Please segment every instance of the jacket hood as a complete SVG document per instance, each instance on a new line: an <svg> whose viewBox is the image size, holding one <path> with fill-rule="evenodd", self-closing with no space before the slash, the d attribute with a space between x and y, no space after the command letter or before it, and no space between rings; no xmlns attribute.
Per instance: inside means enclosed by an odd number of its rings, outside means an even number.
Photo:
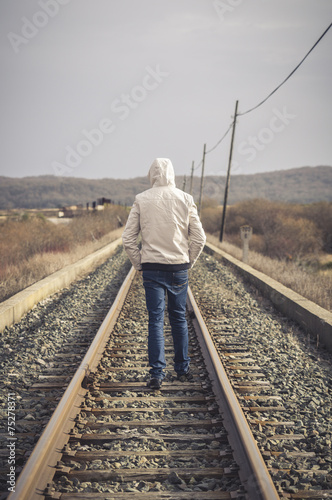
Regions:
<svg viewBox="0 0 332 500"><path fill-rule="evenodd" d="M148 176L150 181L151 186L155 187L164 186L170 186L175 187L175 176L173 166L170 160L166 158L156 158L153 162L150 168Z"/></svg>

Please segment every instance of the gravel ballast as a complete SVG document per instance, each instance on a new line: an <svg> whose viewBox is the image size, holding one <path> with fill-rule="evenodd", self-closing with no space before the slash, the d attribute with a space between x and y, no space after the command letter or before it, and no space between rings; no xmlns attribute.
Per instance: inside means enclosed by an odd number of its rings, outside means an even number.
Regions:
<svg viewBox="0 0 332 500"><path fill-rule="evenodd" d="M297 467L310 471L304 479L294 470L275 479L280 486L293 493L300 489L332 489L332 464L331 443L332 437L331 354L317 346L312 340L292 322L275 311L269 301L265 299L252 287L242 282L240 277L212 257L203 253L190 273L190 285L208 328L218 335L218 320L222 319L241 337L271 384L273 394L281 396L286 410L281 419L295 422L294 432L304 435L304 439L295 444L299 452L314 452L314 457L297 460ZM55 356L62 353L67 343L89 341L92 330L83 339L79 325L92 315L94 310L110 307L130 267L129 260L120 248L113 257L91 274L36 306L17 324L5 329L0 338L2 394L1 412L3 444L8 436L8 395L13 393L15 402L16 433L33 432L38 436L42 429L35 428L42 422L46 424L52 412L47 400L53 393L40 391L30 414L23 410L23 401L31 397L30 386L40 380L40 375L56 366ZM284 444L267 437L267 433L278 431L254 426L252 430L260 448L282 453L267 461L269 468L286 469L288 465ZM29 436L17 442L16 478L36 442L36 437ZM8 468L8 450L2 444L2 470ZM2 491L7 491L7 485L2 483Z"/></svg>
<svg viewBox="0 0 332 500"><path fill-rule="evenodd" d="M218 321L222 320L245 345L271 385L270 393L281 397L285 410L276 420L291 421L295 424L290 429L283 432L300 434L305 437L296 442L286 443L272 437L279 432L278 427L261 426L255 425L251 427L261 451L280 453L266 462L271 469L291 469L290 473L286 472L273 477L280 489L284 488L291 493L305 489L332 489L332 458L331 447L332 425L332 373L331 366L332 354L321 348L316 346L315 341L301 330L296 324L275 311L270 301L263 298L255 288L245 283L228 268L213 258L203 254L191 272L190 286L209 330L214 336L218 345ZM312 453L313 457L299 458L295 461L288 461L287 448L291 451ZM254 415L258 418L271 419L271 413ZM307 470L307 474L300 474L295 470ZM244 411L246 403L242 401Z"/></svg>
<svg viewBox="0 0 332 500"><path fill-rule="evenodd" d="M0 408L2 441L0 463L0 469L8 470L10 457L6 448L7 440L12 429L16 437L20 435L15 442L15 453L16 479L53 412L57 401L59 400L95 335L102 321L112 304L122 283L130 268L130 264L121 246L108 261L81 280L74 283L69 287L42 301L24 316L20 322L5 329L0 338L0 348L1 404ZM45 374L53 373L64 377L62 381L63 389L51 391L31 391L31 385L45 381ZM63 369L63 363L73 351L79 350L76 359L68 358L68 371ZM7 491L6 477L1 479L0 491ZM9 420L8 411L12 410L14 420ZM87 344L79 349L79 343ZM56 398L55 402L49 402L51 398ZM26 434L35 433L35 436ZM27 407L32 410L27 412Z"/></svg>

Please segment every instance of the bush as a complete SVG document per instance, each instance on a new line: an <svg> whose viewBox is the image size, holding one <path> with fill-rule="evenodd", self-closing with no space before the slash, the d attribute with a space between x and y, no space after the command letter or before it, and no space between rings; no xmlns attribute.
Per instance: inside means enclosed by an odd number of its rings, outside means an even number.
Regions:
<svg viewBox="0 0 332 500"><path fill-rule="evenodd" d="M67 251L72 243L72 238L70 232L67 227L63 227L57 226L50 222L37 217L29 218L26 214L19 220L6 220L1 227L0 239L1 265L2 268L28 259L37 253L50 252Z"/></svg>
<svg viewBox="0 0 332 500"><path fill-rule="evenodd" d="M220 230L222 215L222 210L215 207L216 208L210 207L204 208L202 207L201 217L201 221L204 229L206 233L214 234L219 230Z"/></svg>
<svg viewBox="0 0 332 500"><path fill-rule="evenodd" d="M310 221L300 218L296 219L291 216L286 216L283 214L277 214L274 220L273 228L267 231L262 235L265 247L263 251L264 255L274 258L282 259L286 258L290 259L303 257L308 254L315 253L321 249L321 242L319 238L319 232L314 223Z"/></svg>
<svg viewBox="0 0 332 500"><path fill-rule="evenodd" d="M103 211L86 213L73 219L67 224L55 224L49 221L42 215L30 215L26 213L20 218L6 220L0 224L0 250L1 254L0 269L0 302L26 287L61 268L82 258L114 240L120 236L120 232L112 232L120 226L119 218L124 226L128 214L126 208L113 205Z"/></svg>
<svg viewBox="0 0 332 500"><path fill-rule="evenodd" d="M69 224L55 224L49 221L44 216L30 216L26 213L20 219L12 220L8 219L1 224L0 239L1 268L26 261L37 254L50 253L67 252L79 245L91 241L99 240L104 235L119 227L119 222L118 217L125 223L127 215L126 208L114 206L99 212L93 212L74 218Z"/></svg>
<svg viewBox="0 0 332 500"><path fill-rule="evenodd" d="M322 249L326 252L332 253L332 202L321 202L319 203L314 203L303 207L303 217L313 222L320 231L322 240Z"/></svg>
<svg viewBox="0 0 332 500"><path fill-rule="evenodd" d="M296 259L322 251L332 251L332 203L317 203L310 205L296 205L288 203L275 202L264 199L255 199L246 201L227 207L225 230L226 239L236 245L241 247L240 230L241 225L249 225L253 227L253 237L250 243L250 248L272 258L285 259ZM204 229L209 233L215 236L219 235L221 220L222 208L208 206L206 209L203 204L201 217Z"/></svg>

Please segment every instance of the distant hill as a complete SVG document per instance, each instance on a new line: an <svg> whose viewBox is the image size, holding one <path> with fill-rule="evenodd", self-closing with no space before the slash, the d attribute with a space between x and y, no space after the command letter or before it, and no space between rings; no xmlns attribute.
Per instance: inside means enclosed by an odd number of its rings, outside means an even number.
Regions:
<svg viewBox="0 0 332 500"><path fill-rule="evenodd" d="M57 208L70 205L91 203L102 197L110 198L113 202L131 205L136 194L150 187L147 177L139 177L131 179L104 179L94 180L79 178L48 176L42 176L18 178L0 177L0 209ZM307 167L248 175L234 175L231 179L228 199L228 203L232 204L247 199L262 198L297 203L309 203L321 201L332 201L332 166L319 166L317 167ZM223 203L225 184L225 176L207 176L204 180L203 198L211 198ZM193 194L196 201L199 197L200 177L193 177ZM178 188L183 188L183 176L176 178ZM189 190L190 178L187 177L186 190Z"/></svg>

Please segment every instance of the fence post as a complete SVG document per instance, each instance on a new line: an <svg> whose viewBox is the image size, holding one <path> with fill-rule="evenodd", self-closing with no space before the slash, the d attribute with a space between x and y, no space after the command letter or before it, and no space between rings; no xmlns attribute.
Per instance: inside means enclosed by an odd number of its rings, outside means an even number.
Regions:
<svg viewBox="0 0 332 500"><path fill-rule="evenodd" d="M248 263L249 243L250 240L252 236L253 230L254 229L250 226L246 225L240 227L241 241L242 239L243 245L243 255L242 260L244 263Z"/></svg>

